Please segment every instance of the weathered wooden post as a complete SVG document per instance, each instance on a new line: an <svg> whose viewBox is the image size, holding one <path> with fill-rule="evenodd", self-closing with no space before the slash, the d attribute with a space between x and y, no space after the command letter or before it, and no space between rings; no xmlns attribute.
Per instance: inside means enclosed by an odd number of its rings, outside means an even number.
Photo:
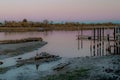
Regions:
<svg viewBox="0 0 120 80"><path fill-rule="evenodd" d="M92 42L93 38L92 40L93 32L91 30L91 35L90 39L88 38L90 41L90 54L92 57Z"/></svg>
<svg viewBox="0 0 120 80"><path fill-rule="evenodd" d="M97 57L99 54L99 28L97 28Z"/></svg>
<svg viewBox="0 0 120 80"><path fill-rule="evenodd" d="M104 28L102 28L102 55L104 55Z"/></svg>
<svg viewBox="0 0 120 80"><path fill-rule="evenodd" d="M115 48L116 42L116 38L115 34L116 36L116 31L114 27L114 34L113 32L114 38L114 54L116 54L116 46Z"/></svg>
<svg viewBox="0 0 120 80"><path fill-rule="evenodd" d="M93 56L97 55L96 54L95 51L96 53L95 48L96 47L95 44L96 37L95 39L96 33L96 29L94 27L93 34Z"/></svg>
<svg viewBox="0 0 120 80"><path fill-rule="evenodd" d="M78 41L78 51L80 48L80 46L79 43L80 45L79 40L80 40L79 36L77 37Z"/></svg>
<svg viewBox="0 0 120 80"><path fill-rule="evenodd" d="M108 53L107 54L111 53L110 52L110 39L108 38L110 38L109 34L107 34L107 38L108 44L107 51Z"/></svg>
<svg viewBox="0 0 120 80"><path fill-rule="evenodd" d="M78 43L78 51L80 48L79 46L80 42L79 44L80 37L79 32L80 34L79 29L79 25L78 27L78 33L77 37Z"/></svg>
<svg viewBox="0 0 120 80"><path fill-rule="evenodd" d="M100 54L101 57L101 27L100 29L99 33L100 31L99 35L100 39L99 37L100 41L99 39L100 42L99 42Z"/></svg>
<svg viewBox="0 0 120 80"><path fill-rule="evenodd" d="M81 26L81 38L82 36L81 41L81 50L83 47L83 38L82 40L83 36L83 28Z"/></svg>

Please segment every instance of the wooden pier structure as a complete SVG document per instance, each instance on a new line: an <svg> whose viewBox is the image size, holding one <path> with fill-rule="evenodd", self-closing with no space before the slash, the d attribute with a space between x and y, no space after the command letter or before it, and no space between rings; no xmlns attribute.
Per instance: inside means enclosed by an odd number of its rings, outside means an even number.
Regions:
<svg viewBox="0 0 120 80"><path fill-rule="evenodd" d="M84 36L83 31L82 29L79 30L79 27L78 29L78 33L77 37L78 43L78 49L80 48L79 45L80 44L79 40L81 40L81 48L83 48L83 40L90 40L90 52L91 56L99 56L113 54L120 54L120 27L114 26L108 28L103 26L103 27L92 28L92 30L91 35L87 36L89 35L85 35ZM113 34L110 35L109 30L113 30ZM81 36L80 33L79 31L81 30ZM104 32L107 31L109 32Z"/></svg>

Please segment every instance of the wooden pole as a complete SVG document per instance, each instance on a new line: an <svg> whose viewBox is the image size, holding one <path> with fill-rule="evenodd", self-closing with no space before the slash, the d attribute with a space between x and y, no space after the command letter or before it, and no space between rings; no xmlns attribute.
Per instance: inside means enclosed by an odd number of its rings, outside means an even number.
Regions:
<svg viewBox="0 0 120 80"><path fill-rule="evenodd" d="M93 34L94 36L93 39L94 37L93 41L94 39L93 44L94 42L93 47L93 56L97 55L94 53L96 52L95 49L96 45L95 47L95 38L96 34L94 33L96 33L96 29L94 27Z"/></svg>
<svg viewBox="0 0 120 80"><path fill-rule="evenodd" d="M107 38L108 44L107 51L109 55L110 52L110 41L109 36L110 38L109 34L107 34Z"/></svg>
<svg viewBox="0 0 120 80"><path fill-rule="evenodd" d="M115 48L116 43L116 39L115 34L116 36L116 31L114 27L114 34L113 32L114 38L114 54L116 54L116 46Z"/></svg>
<svg viewBox="0 0 120 80"><path fill-rule="evenodd" d="M79 44L79 38L78 41L78 51L80 49Z"/></svg>
<svg viewBox="0 0 120 80"><path fill-rule="evenodd" d="M91 37L90 46L90 54L92 57L92 37ZM91 36L93 35L92 30L91 32Z"/></svg>
<svg viewBox="0 0 120 80"><path fill-rule="evenodd" d="M81 39L81 48L83 48L83 39ZM83 38L83 29L81 27L81 35Z"/></svg>
<svg viewBox="0 0 120 80"><path fill-rule="evenodd" d="M101 27L100 30L100 41L99 45L100 49L100 57L101 55Z"/></svg>
<svg viewBox="0 0 120 80"><path fill-rule="evenodd" d="M104 28L102 28L102 55L104 55Z"/></svg>
<svg viewBox="0 0 120 80"><path fill-rule="evenodd" d="M97 57L99 54L99 27L97 30Z"/></svg>
<svg viewBox="0 0 120 80"><path fill-rule="evenodd" d="M80 41L80 37L79 32L80 34L79 29L79 25L78 27L78 34L77 38L78 42L78 51L80 48L79 44L80 46L79 39Z"/></svg>

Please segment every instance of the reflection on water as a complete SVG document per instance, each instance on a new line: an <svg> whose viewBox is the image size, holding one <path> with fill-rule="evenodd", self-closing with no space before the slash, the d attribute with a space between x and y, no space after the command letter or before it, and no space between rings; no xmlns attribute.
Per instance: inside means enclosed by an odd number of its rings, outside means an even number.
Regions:
<svg viewBox="0 0 120 80"><path fill-rule="evenodd" d="M36 64L36 70L38 70L39 66L39 64Z"/></svg>
<svg viewBox="0 0 120 80"><path fill-rule="evenodd" d="M76 31L50 31L48 32L18 32L12 33L4 32L0 32L0 40L15 39L19 39L29 37L42 37L44 41L47 41L48 43L48 44L39 49L38 50L39 53L43 51L43 52L45 51L51 54L60 55L62 57L73 57L90 56L91 54L92 53L90 48L93 43L92 44L90 40L83 40L80 42L76 40L76 35L79 33ZM93 35L91 30L86 30L81 33L82 34L86 36L89 36ZM26 56L32 55L34 54L35 56L35 53L33 53ZM108 31L105 31L105 37L106 35ZM104 47L106 47L106 42L104 43L105 45ZM109 35L112 35L112 32L110 32L111 34ZM80 43L80 47L79 45Z"/></svg>

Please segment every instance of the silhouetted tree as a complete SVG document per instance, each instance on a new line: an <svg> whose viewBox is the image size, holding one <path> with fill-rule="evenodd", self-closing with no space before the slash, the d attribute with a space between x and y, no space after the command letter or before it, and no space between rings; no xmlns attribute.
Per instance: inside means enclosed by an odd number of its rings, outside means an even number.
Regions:
<svg viewBox="0 0 120 80"><path fill-rule="evenodd" d="M27 19L23 19L22 24L23 27L28 27L29 25Z"/></svg>
<svg viewBox="0 0 120 80"><path fill-rule="evenodd" d="M27 23L27 19L22 19L24 20L22 21Z"/></svg>

